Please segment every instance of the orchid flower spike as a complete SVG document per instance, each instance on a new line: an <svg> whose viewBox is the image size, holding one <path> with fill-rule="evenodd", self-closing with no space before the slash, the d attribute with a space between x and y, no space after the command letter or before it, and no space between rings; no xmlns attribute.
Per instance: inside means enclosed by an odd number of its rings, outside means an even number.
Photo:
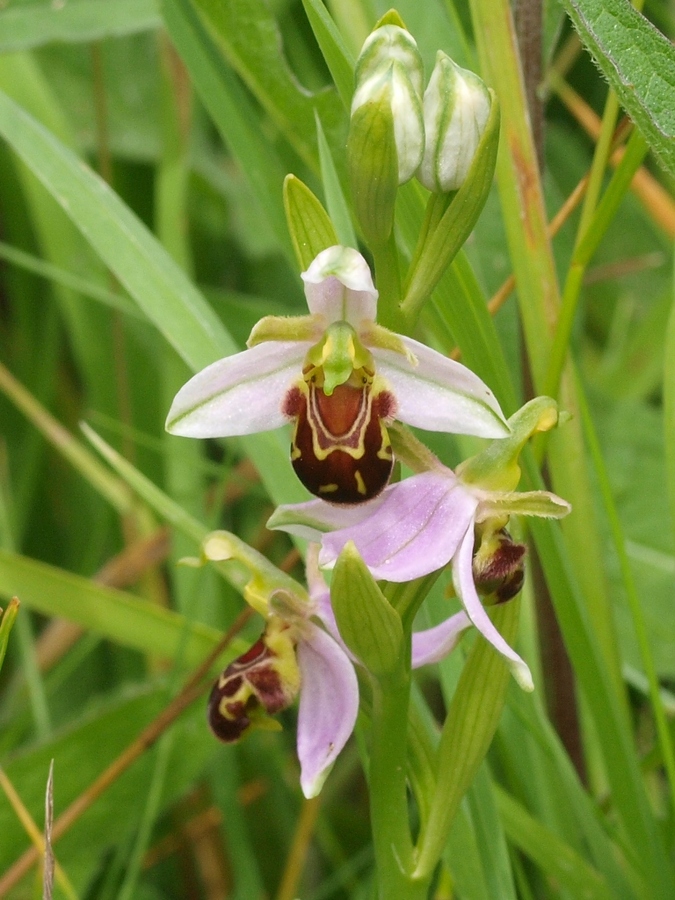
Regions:
<svg viewBox="0 0 675 900"><path fill-rule="evenodd" d="M290 458L297 475L309 491L333 503L359 503L375 497L387 483L394 463L386 425L395 419L424 429L499 438L509 435L509 428L493 393L472 371L414 340L391 332L375 323L377 296L367 263L356 250L335 245L321 252L302 275L310 315L295 318L265 317L252 329L247 350L214 363L193 377L176 395L167 419L167 430L174 434L202 438L241 435L278 428L291 419L295 424Z"/></svg>
<svg viewBox="0 0 675 900"><path fill-rule="evenodd" d="M320 591L317 597L316 576L313 591L311 581L309 598L300 588L294 592L283 587L276 588L263 602L259 591L247 597L252 606L265 617L265 631L248 651L228 665L214 685L208 703L208 718L211 729L218 738L227 743L235 742L252 728L275 729L278 724L269 717L289 707L299 693L297 732L297 751L301 769L301 787L305 796L310 798L318 794L336 759L353 731L358 711L359 700L357 680L352 660L338 636L334 637L322 627L322 618L330 609ZM224 532L215 532L206 539L203 548L204 559L219 560L232 558L232 537ZM329 611L328 631L335 629L334 619Z"/></svg>
<svg viewBox="0 0 675 900"><path fill-rule="evenodd" d="M336 508L316 501L278 508L267 525L322 542L319 562L330 569L347 543L352 540L374 578L397 582L409 582L452 563L453 585L469 620L506 660L521 688L534 689L529 667L505 641L493 625L479 597L477 587L496 602L510 598L521 588L523 547L514 543L503 530L512 514L559 518L571 512L569 503L546 491L515 493L520 476L517 458L527 439L537 431L545 431L557 424L557 405L547 397L532 400L509 420L513 436L492 445L453 472L436 461L432 468L386 488L378 499L358 507ZM408 434L396 451L414 467L416 459L428 468L430 455L426 448L418 453L416 440Z"/></svg>

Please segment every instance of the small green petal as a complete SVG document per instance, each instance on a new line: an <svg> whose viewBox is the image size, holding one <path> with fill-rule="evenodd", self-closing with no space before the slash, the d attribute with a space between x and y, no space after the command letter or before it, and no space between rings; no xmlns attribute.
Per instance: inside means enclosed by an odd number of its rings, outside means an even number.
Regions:
<svg viewBox="0 0 675 900"><path fill-rule="evenodd" d="M548 397L537 397L527 403L507 421L512 433L509 437L495 441L481 453L467 460L456 469L456 473L464 483L489 491L509 492L515 490L520 480L521 472L518 459L525 444L535 433L548 431L558 423L558 411L556 401Z"/></svg>
<svg viewBox="0 0 675 900"><path fill-rule="evenodd" d="M246 600L257 612L266 617L269 611L269 598L275 592L281 590L305 600L307 596L306 590L295 580L272 564L268 559L230 532L220 530L209 533L202 543L202 559L215 562L235 561L243 565L249 574L248 580L244 580L243 593Z"/></svg>
<svg viewBox="0 0 675 900"><path fill-rule="evenodd" d="M314 315L293 317L267 316L260 320L253 328L247 342L249 348L267 341L287 341L291 340L304 341L315 341L322 332L321 316Z"/></svg>
<svg viewBox="0 0 675 900"><path fill-rule="evenodd" d="M529 516L548 518L562 518L571 512L571 505L557 495L543 491L496 494L480 502L476 517L478 523L494 517L507 517L512 515Z"/></svg>
<svg viewBox="0 0 675 900"><path fill-rule="evenodd" d="M387 349L404 355L412 364L416 364L417 361L414 355L405 345L398 334L374 322L370 322L360 330L359 336L368 346L383 349Z"/></svg>

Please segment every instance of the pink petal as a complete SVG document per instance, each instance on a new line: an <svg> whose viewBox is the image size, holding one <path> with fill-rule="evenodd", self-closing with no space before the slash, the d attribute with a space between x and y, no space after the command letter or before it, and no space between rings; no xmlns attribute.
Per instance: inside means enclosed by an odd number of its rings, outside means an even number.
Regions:
<svg viewBox="0 0 675 900"><path fill-rule="evenodd" d="M359 699L357 678L352 664L344 652L331 637L310 621L303 626L306 634L297 646L297 657L302 677L297 732L297 748L301 769L301 786L305 797L310 798L318 794L337 757L353 731L358 711Z"/></svg>
<svg viewBox="0 0 675 900"><path fill-rule="evenodd" d="M319 618L330 634L334 638L350 659L355 659L342 640L339 631L332 607L329 588L318 565L319 545L315 543L310 543L307 548L305 570L306 568L306 577L310 598L314 607L313 615Z"/></svg>
<svg viewBox="0 0 675 900"><path fill-rule="evenodd" d="M442 472L428 472L413 476L384 490L379 507L362 523L324 535L319 560L324 567L332 565L347 542L352 540L375 578L399 582L407 581L430 573L446 565L453 556L460 541L472 523L477 501L469 491L465 489L449 469Z"/></svg>
<svg viewBox="0 0 675 900"><path fill-rule="evenodd" d="M295 379L300 377L304 359L310 343L301 341L266 341L249 349L217 361L198 373L184 385L175 397L167 419L166 429L173 434L202 438L240 435L275 429L289 421L282 411L282 404L287 391Z"/></svg>
<svg viewBox="0 0 675 900"><path fill-rule="evenodd" d="M500 407L494 395L481 379L465 366L410 338L400 336L404 344L418 360L417 367L402 355L390 350L373 348L378 371L390 384L397 401L396 418L410 425L427 430L473 435L489 438L507 437L510 431Z"/></svg>
<svg viewBox="0 0 675 900"><path fill-rule="evenodd" d="M266 527L271 530L280 530L313 541L320 541L325 531L349 527L360 522L378 508L383 498L382 494L374 500L355 505L344 505L330 504L320 499L316 499L297 504L283 505L277 508L268 521Z"/></svg>
<svg viewBox="0 0 675 900"><path fill-rule="evenodd" d="M522 659L507 643L494 626L481 602L474 585L472 567L474 536L473 528L469 528L453 559L453 581L456 592L460 599L470 620L481 633L506 660L518 684L526 691L532 691L534 687L531 673L528 666Z"/></svg>
<svg viewBox="0 0 675 900"><path fill-rule="evenodd" d="M375 320L378 292L374 286L369 268L364 258L355 249L339 246L333 246L319 253L301 277L305 283L305 294L311 314L322 314L328 323L345 320L357 328L365 320L371 321Z"/></svg>
<svg viewBox="0 0 675 900"><path fill-rule="evenodd" d="M451 616L447 620L432 628L418 632L414 632L412 636L412 669L425 665L440 661L454 649L463 631L470 627L471 622L465 612L462 611Z"/></svg>

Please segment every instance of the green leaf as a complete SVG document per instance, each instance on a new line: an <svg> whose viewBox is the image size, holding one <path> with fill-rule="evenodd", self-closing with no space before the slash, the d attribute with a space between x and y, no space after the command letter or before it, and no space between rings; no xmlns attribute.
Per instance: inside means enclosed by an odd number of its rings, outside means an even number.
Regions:
<svg viewBox="0 0 675 900"><path fill-rule="evenodd" d="M93 41L111 37L117 37L157 28L161 23L158 0L71 0L60 4L50 2L16 3L0 11L0 52L9 52L37 47L52 42L76 43Z"/></svg>
<svg viewBox="0 0 675 900"><path fill-rule="evenodd" d="M249 96L223 61L219 52L189 0L162 0L162 11L169 34L189 71L197 92L228 148L247 177L259 207L259 213L269 224L281 248L291 259L291 249L286 228L281 200L281 186L287 169L261 130L260 119Z"/></svg>
<svg viewBox="0 0 675 900"><path fill-rule="evenodd" d="M344 119L343 107L335 91L331 90L311 94L299 84L282 51L282 42L277 23L268 6L260 0L195 0L195 4L208 24L227 60L245 82L270 117L282 130L287 140L310 167L316 171L318 167L314 110L318 112L328 133L334 135Z"/></svg>
<svg viewBox="0 0 675 900"><path fill-rule="evenodd" d="M118 310L126 315L138 318L143 318L137 308L125 295L108 290L91 280L87 279L10 245L0 241L0 259L62 286L68 288L109 307Z"/></svg>
<svg viewBox="0 0 675 900"><path fill-rule="evenodd" d="M224 327L187 277L140 221L107 185L51 134L4 94L0 94L0 133L55 197L100 256L148 316L193 369L199 369L236 349Z"/></svg>
<svg viewBox="0 0 675 900"><path fill-rule="evenodd" d="M218 631L200 623L191 622L177 613L121 591L99 585L89 580L38 561L16 554L0 550L0 596L18 596L24 605L45 615L62 617L122 645L170 660L180 654L181 661L187 666L197 666L216 645L221 636ZM231 645L227 655L234 658L245 649L243 642Z"/></svg>
<svg viewBox="0 0 675 900"><path fill-rule="evenodd" d="M336 233L330 218L319 200L307 186L294 175L288 175L284 182L284 204L288 227L295 251L296 258L301 270L305 271L320 252L339 243Z"/></svg>
<svg viewBox="0 0 675 900"><path fill-rule="evenodd" d="M306 14L315 36L336 86L345 108L349 111L354 87L354 59L347 47L340 33L321 0L302 0Z"/></svg>
<svg viewBox="0 0 675 900"><path fill-rule="evenodd" d="M667 470L667 485L670 507L673 545L675 546L675 289L673 295L673 302L668 323L664 359L664 380L663 384L664 398L664 417L665 455Z"/></svg>
<svg viewBox="0 0 675 900"><path fill-rule="evenodd" d="M30 747L13 756L3 767L36 822L42 822L44 814L44 787L50 762L54 760L56 816L77 799L124 750L166 705L169 698L166 687L153 685L150 689L124 689L114 699L98 703L83 717L45 742ZM86 886L105 852L113 845L125 839L134 825L146 799L152 771L153 753L145 752L126 770L66 832L55 846L56 856L78 889L80 898L86 896ZM170 760L171 779L167 779L162 800L163 807L183 794L204 767L214 748L214 742L207 729L201 704L197 702L172 729L177 738ZM18 824L13 810L4 799L0 806L0 872L5 872L30 843L29 838Z"/></svg>
<svg viewBox="0 0 675 900"><path fill-rule="evenodd" d="M10 634L15 620L18 613L20 604L17 598L13 598L10 602L8 606L4 611L0 610L0 670L5 656Z"/></svg>
<svg viewBox="0 0 675 900"><path fill-rule="evenodd" d="M385 244L392 232L398 183L398 165L392 114L386 103L369 101L358 108L351 118L347 148L347 160L352 196L356 218L369 245L378 246Z"/></svg>
<svg viewBox="0 0 675 900"><path fill-rule="evenodd" d="M628 113L637 125L662 163L671 173L675 173L675 105L672 100L675 89L675 50L669 40L629 3L619 0L563 0L564 5L584 43L589 49Z"/></svg>
<svg viewBox="0 0 675 900"><path fill-rule="evenodd" d="M4 94L0 93L0 133L58 201L96 251L148 317L195 372L218 358L229 355L238 349L222 323L182 270L136 216L105 183L52 135ZM301 487L290 475L286 442L278 432L249 437L242 440L277 503L294 502L305 497Z"/></svg>
<svg viewBox="0 0 675 900"><path fill-rule="evenodd" d="M325 198L330 217L334 225L338 240L341 245L355 248L358 246L347 201L341 185L336 167L320 121L317 116L317 132L320 160L321 174Z"/></svg>
<svg viewBox="0 0 675 900"><path fill-rule="evenodd" d="M613 895L603 877L567 844L534 818L512 797L497 786L497 799L500 813L507 835L512 843L539 865L542 871L573 896L587 900L612 900Z"/></svg>
<svg viewBox="0 0 675 900"><path fill-rule="evenodd" d="M433 865L440 854L460 802L484 758L500 719L510 677L509 668L504 660L485 639L478 637L468 656L444 723L439 749L437 790L419 851L418 870L424 874ZM518 626L519 600L495 607L492 618L507 643L514 644Z"/></svg>
<svg viewBox="0 0 675 900"><path fill-rule="evenodd" d="M331 600L341 636L347 645L368 670L376 677L383 677L398 671L403 655L403 631L400 617L381 592L353 543L349 542L338 557L331 584Z"/></svg>

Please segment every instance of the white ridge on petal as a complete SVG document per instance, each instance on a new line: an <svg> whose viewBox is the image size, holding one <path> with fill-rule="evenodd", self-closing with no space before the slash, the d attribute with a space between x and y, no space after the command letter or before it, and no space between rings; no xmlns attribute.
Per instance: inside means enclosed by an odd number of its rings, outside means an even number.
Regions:
<svg viewBox="0 0 675 900"><path fill-rule="evenodd" d="M418 363L415 367L402 355L386 349L376 348L372 350L379 372L390 384L397 401L397 418L407 424L427 430L471 435L488 438L501 438L510 435L510 430L497 400L485 383L467 367L410 338L401 336L404 345L416 358Z"/></svg>
<svg viewBox="0 0 675 900"><path fill-rule="evenodd" d="M167 418L166 427L171 434L201 438L242 435L279 428L288 421L281 410L285 393L299 376L310 344L304 341L267 341L251 348L215 362L195 375L180 390L174 399Z"/></svg>

